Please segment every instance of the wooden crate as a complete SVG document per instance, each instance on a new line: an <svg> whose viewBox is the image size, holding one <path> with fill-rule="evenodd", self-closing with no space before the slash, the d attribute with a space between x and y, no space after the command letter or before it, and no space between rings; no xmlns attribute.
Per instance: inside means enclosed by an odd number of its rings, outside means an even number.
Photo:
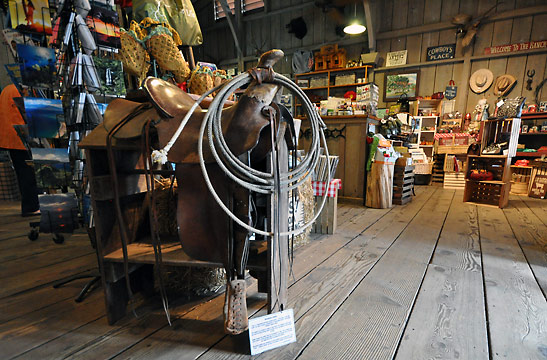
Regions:
<svg viewBox="0 0 547 360"><path fill-rule="evenodd" d="M501 142L504 137L508 137L509 144L507 156L512 157L516 156L516 152L519 138L521 119L519 118L512 118L514 119L494 120L487 120L482 123L481 154L485 147L492 144Z"/></svg>
<svg viewBox="0 0 547 360"><path fill-rule="evenodd" d="M333 234L336 230L337 226L337 209L338 191L337 189L334 197L329 197L328 196L322 211L314 223L311 227L311 233L329 234ZM315 196L315 212L319 211L320 206L324 198L320 196Z"/></svg>
<svg viewBox="0 0 547 360"><path fill-rule="evenodd" d="M498 181L509 182L511 177L510 172L510 163L511 159L509 157L501 155L483 155L479 156L473 155L468 155L467 158L466 172L468 175L471 170L486 170L492 172L494 176L493 180Z"/></svg>
<svg viewBox="0 0 547 360"><path fill-rule="evenodd" d="M467 202L482 205L490 205L502 208L508 204L509 196L510 184L502 181L478 181L466 180L463 202Z"/></svg>
<svg viewBox="0 0 547 360"><path fill-rule="evenodd" d="M434 160L432 172L432 182L435 183L443 183L444 179L444 170L443 170L445 159L445 154L436 154L435 152L434 159Z"/></svg>
<svg viewBox="0 0 547 360"><path fill-rule="evenodd" d="M444 176L443 187L443 188L447 189L451 189L464 190L465 188L466 183L465 172L445 172Z"/></svg>
<svg viewBox="0 0 547 360"><path fill-rule="evenodd" d="M532 166L519 166L511 165L511 186L510 193L517 195L528 195L531 176L532 170Z"/></svg>
<svg viewBox="0 0 547 360"><path fill-rule="evenodd" d="M395 166L394 170L393 191L393 204L404 205L412 200L412 196L414 184L414 166Z"/></svg>

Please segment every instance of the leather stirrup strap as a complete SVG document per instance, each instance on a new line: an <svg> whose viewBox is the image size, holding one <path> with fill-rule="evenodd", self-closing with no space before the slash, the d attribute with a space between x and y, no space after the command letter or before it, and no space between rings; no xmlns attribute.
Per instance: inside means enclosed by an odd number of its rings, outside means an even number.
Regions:
<svg viewBox="0 0 547 360"><path fill-rule="evenodd" d="M145 163L145 175L147 186L147 191L150 197L149 215L149 219L151 231L151 235L155 258L156 272L159 280L160 296L161 294L162 303L169 325L171 325L171 320L170 316L168 300L164 283L163 275L163 263L161 245L161 240L159 234L155 198L155 184L152 169L152 165L150 141L150 127L151 121L148 121L145 125L145 131L142 133L144 138L142 142L143 146L142 152Z"/></svg>

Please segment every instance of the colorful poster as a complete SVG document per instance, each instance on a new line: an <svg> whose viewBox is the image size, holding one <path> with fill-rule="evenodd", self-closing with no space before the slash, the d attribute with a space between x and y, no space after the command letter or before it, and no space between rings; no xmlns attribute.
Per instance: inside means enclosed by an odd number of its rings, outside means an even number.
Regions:
<svg viewBox="0 0 547 360"><path fill-rule="evenodd" d="M11 52L14 58L17 58L17 44L37 45L30 36L26 36L19 32L19 31L7 28L2 30L3 35L5 43L9 46Z"/></svg>
<svg viewBox="0 0 547 360"><path fill-rule="evenodd" d="M93 57L93 61L95 65L98 74L100 85L98 92L102 95L109 95L121 97L125 97L126 92L123 69L121 61L112 59L97 57Z"/></svg>
<svg viewBox="0 0 547 360"><path fill-rule="evenodd" d="M119 23L118 15L116 11L111 10L96 6L92 6L92 8L87 15L86 22L97 44L108 47L119 48L121 47Z"/></svg>
<svg viewBox="0 0 547 360"><path fill-rule="evenodd" d="M70 186L72 175L69 159L68 149L50 148L32 148L32 156L37 184L38 188L56 188L54 189Z"/></svg>
<svg viewBox="0 0 547 360"><path fill-rule="evenodd" d="M57 88L59 80L57 76L55 50L48 48L17 44L17 51L19 55L19 59L22 79L23 84L30 87L45 88Z"/></svg>
<svg viewBox="0 0 547 360"><path fill-rule="evenodd" d="M12 28L24 32L52 34L52 27L50 13L48 5L48 0L14 0L9 2L10 12Z"/></svg>
<svg viewBox="0 0 547 360"><path fill-rule="evenodd" d="M61 125L64 121L64 116L62 102L58 99L47 99L27 97L23 98L25 107L26 119L28 123L29 133L30 137L41 138L52 138L64 135L62 129Z"/></svg>

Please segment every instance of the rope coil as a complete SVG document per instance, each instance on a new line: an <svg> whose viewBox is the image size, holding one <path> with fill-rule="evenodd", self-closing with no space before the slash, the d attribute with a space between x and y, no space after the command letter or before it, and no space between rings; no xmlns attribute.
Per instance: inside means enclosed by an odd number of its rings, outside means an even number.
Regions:
<svg viewBox="0 0 547 360"><path fill-rule="evenodd" d="M305 93L293 82L284 76L272 71L268 83L282 86L288 88L300 101L310 123L311 133L311 143L308 153L304 159L290 171L280 173L275 177L275 164L271 165L272 173L259 171L243 163L230 151L222 133L222 110L224 104L234 91L251 83L254 79L253 75L247 71L235 77L229 82L218 86L210 90L201 96L189 110L171 139L163 149L154 151L152 155L155 161L166 162L168 152L179 137L194 111L205 98L214 91L218 91L209 107L200 127L198 143L198 153L203 176L210 193L218 204L231 219L244 228L259 235L273 236L275 232L261 230L246 224L231 212L218 196L209 178L204 159L203 148L204 136L207 129L208 142L211 152L217 164L225 173L228 177L244 188L254 192L272 195L277 200L281 195L297 188L311 175L319 160L321 153L321 142L324 146L325 156L329 156L326 140L323 130L326 126ZM327 196L324 196L319 210L310 221L301 227L290 231L280 232L278 236L295 236L305 231L319 216L326 202ZM327 183L330 183L330 163L327 161L327 172L329 176Z"/></svg>

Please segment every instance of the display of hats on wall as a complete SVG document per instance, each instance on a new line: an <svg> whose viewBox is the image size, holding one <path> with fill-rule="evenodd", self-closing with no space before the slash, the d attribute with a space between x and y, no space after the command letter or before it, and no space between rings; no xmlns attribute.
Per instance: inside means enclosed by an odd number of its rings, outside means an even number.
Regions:
<svg viewBox="0 0 547 360"><path fill-rule="evenodd" d="M517 81L515 77L513 75L507 74L503 74L505 75L498 76L495 82L494 87L494 95L498 96L506 96L513 88Z"/></svg>
<svg viewBox="0 0 547 360"><path fill-rule="evenodd" d="M472 74L469 81L470 87L473 92L479 94L484 92L489 89L493 82L494 77L492 72L487 69L479 69Z"/></svg>

